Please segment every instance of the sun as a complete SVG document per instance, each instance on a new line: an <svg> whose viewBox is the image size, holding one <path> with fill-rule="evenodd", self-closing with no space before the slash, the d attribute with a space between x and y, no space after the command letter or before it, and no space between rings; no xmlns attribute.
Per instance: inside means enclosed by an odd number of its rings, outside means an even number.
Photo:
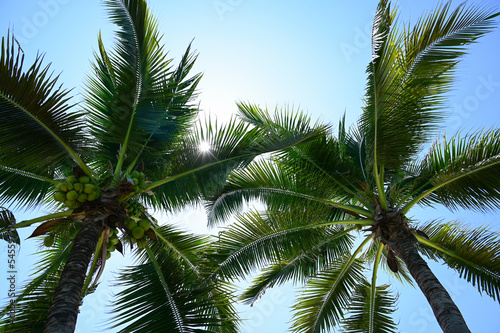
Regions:
<svg viewBox="0 0 500 333"><path fill-rule="evenodd" d="M202 152L209 152L211 148L211 146L208 142L204 141L199 144L198 149Z"/></svg>

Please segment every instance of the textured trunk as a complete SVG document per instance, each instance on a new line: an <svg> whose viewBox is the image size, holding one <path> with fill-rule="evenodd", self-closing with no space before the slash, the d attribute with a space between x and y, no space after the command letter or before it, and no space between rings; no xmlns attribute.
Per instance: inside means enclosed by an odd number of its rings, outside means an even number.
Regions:
<svg viewBox="0 0 500 333"><path fill-rule="evenodd" d="M465 321L460 312L448 293L435 276L417 251L415 245L415 238L409 230L401 228L395 237L392 237L387 243L405 263L409 271L426 297L443 332L448 333L470 333Z"/></svg>
<svg viewBox="0 0 500 333"><path fill-rule="evenodd" d="M97 217L85 219L81 229L75 238L74 243L64 268L53 298L46 320L44 333L61 333L74 332L81 299L81 294L90 260L97 244L101 228L102 220Z"/></svg>

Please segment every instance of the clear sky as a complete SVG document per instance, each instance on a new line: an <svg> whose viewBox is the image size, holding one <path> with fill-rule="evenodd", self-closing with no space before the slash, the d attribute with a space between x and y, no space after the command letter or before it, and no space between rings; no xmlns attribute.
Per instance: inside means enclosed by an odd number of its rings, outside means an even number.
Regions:
<svg viewBox="0 0 500 333"><path fill-rule="evenodd" d="M366 80L365 70L370 57L370 31L377 0L349 1L192 0L178 1L149 0L150 6L157 19L171 57L178 60L191 40L200 55L195 70L204 73L200 88L200 106L204 111L223 120L235 112L235 101L245 101L272 108L289 105L302 108L315 118L336 124L345 110L348 124L354 124L360 115ZM101 28L106 46L111 47L113 28L107 19L104 8L99 0L24 0L20 1L0 0L0 32L5 36L9 27L13 29L28 59L33 59L39 51L45 54L46 62L51 62L54 73L61 73L60 81L67 88L74 88L75 101L79 100L93 51L97 49L97 36ZM500 33L498 29L475 44L459 66L457 82L445 109L449 116L442 129L450 135L458 130L469 131L500 124L500 68L498 60ZM431 263L431 267L447 288L461 310L472 332L498 332L500 306L486 296L481 297L475 288L439 263ZM241 306L242 316L246 318L242 332L276 333L286 332L291 316L288 307L293 304L294 288L288 286L270 291L253 307ZM394 287L400 294L398 308L395 317L401 332L441 332L425 299L419 291L394 282ZM77 332L113 332L104 329L104 319L110 308L106 305L114 290L106 287L120 266L130 262L114 254L108 265L105 280L95 294L85 299L77 325ZM498 214L483 215L459 211L453 213L438 207L434 209L410 211L411 217L424 221L432 219L460 220L477 226L484 223L499 229ZM415 21L422 13L431 11L438 2L429 0L401 0L399 4L400 22ZM186 213L161 217L165 222L174 223L198 232L206 232L204 212L188 209ZM19 281L25 280L36 258L30 255L37 250L36 240L24 240L30 232L22 231L23 240L18 259ZM4 300L8 293L4 287L5 269L0 269L0 298ZM18 222L44 212L15 212ZM470 1L490 7L499 5L499 0ZM6 246L0 245L1 264L6 266Z"/></svg>

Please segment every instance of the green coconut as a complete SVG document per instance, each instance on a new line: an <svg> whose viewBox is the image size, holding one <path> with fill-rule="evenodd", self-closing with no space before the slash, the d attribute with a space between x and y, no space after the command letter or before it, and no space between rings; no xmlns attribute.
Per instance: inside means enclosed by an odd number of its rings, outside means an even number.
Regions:
<svg viewBox="0 0 500 333"><path fill-rule="evenodd" d="M87 195L87 200L89 201L93 201L99 198L100 196L100 192L96 191L93 191L93 192Z"/></svg>
<svg viewBox="0 0 500 333"><path fill-rule="evenodd" d="M73 200L65 200L64 204L66 204L64 205L70 208L76 208L77 201Z"/></svg>
<svg viewBox="0 0 500 333"><path fill-rule="evenodd" d="M147 187L147 183L143 180L139 181L139 184L138 184L141 189L145 189Z"/></svg>
<svg viewBox="0 0 500 333"><path fill-rule="evenodd" d="M89 194L93 192L96 188L93 184L89 184L88 183L84 184L83 192Z"/></svg>
<svg viewBox="0 0 500 333"><path fill-rule="evenodd" d="M88 197L87 194L83 193L80 193L77 198L76 200L79 202L83 203L86 202Z"/></svg>
<svg viewBox="0 0 500 333"><path fill-rule="evenodd" d="M137 239L137 243L139 249L140 247L141 249L146 247L147 245L147 241L144 239Z"/></svg>
<svg viewBox="0 0 500 333"><path fill-rule="evenodd" d="M82 175L79 179L79 182L83 184L86 184L90 182L90 177L89 177L85 175L83 177Z"/></svg>
<svg viewBox="0 0 500 333"><path fill-rule="evenodd" d="M73 189L79 193L82 193L84 188L84 185L81 183L74 183L73 185Z"/></svg>
<svg viewBox="0 0 500 333"><path fill-rule="evenodd" d="M74 176L68 176L66 179L66 181L70 183L74 183L78 182L78 179Z"/></svg>
<svg viewBox="0 0 500 333"><path fill-rule="evenodd" d="M45 237L43 243L44 241L44 246L47 247L51 247L53 245L54 241L54 237L53 235L49 235Z"/></svg>
<svg viewBox="0 0 500 333"><path fill-rule="evenodd" d="M67 192L71 190L73 190L73 184L68 182L64 182L60 187L61 191Z"/></svg>
<svg viewBox="0 0 500 333"><path fill-rule="evenodd" d="M131 173L131 177L134 178L138 178L139 176L139 172L135 170Z"/></svg>
<svg viewBox="0 0 500 333"><path fill-rule="evenodd" d="M137 222L136 222L132 220L126 223L126 227L128 231L129 229L131 232L134 228L138 227L138 226Z"/></svg>
<svg viewBox="0 0 500 333"><path fill-rule="evenodd" d="M136 227L135 227L131 230L133 237L139 240L140 239L144 236L144 229L142 227L138 226Z"/></svg>
<svg viewBox="0 0 500 333"><path fill-rule="evenodd" d="M79 195L75 190L69 190L71 191L67 192L66 197L68 200L74 201L78 199Z"/></svg>
<svg viewBox="0 0 500 333"><path fill-rule="evenodd" d="M59 192L55 192L54 197L55 200L60 202L64 202L66 199L66 194L65 192L57 191Z"/></svg>
<svg viewBox="0 0 500 333"><path fill-rule="evenodd" d="M143 231L149 230L151 226L151 222L150 221L146 219L142 219L139 223L139 226L145 230Z"/></svg>

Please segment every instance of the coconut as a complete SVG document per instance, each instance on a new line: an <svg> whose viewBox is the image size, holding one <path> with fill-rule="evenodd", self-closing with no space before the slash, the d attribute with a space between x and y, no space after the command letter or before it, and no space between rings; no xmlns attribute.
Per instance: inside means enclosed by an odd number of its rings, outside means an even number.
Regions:
<svg viewBox="0 0 500 333"><path fill-rule="evenodd" d="M147 245L147 241L144 239L137 239L137 243L139 249L140 247L141 249L146 247Z"/></svg>
<svg viewBox="0 0 500 333"><path fill-rule="evenodd" d="M93 184L89 184L88 183L84 184L83 192L89 194L93 192L96 188Z"/></svg>
<svg viewBox="0 0 500 333"><path fill-rule="evenodd" d="M138 184L141 189L145 189L147 187L147 183L143 180L139 181L139 184Z"/></svg>
<svg viewBox="0 0 500 333"><path fill-rule="evenodd" d="M78 179L74 176L68 176L66 179L66 181L70 183L74 183L78 182Z"/></svg>
<svg viewBox="0 0 500 333"><path fill-rule="evenodd" d="M83 203L87 201L87 196L88 198L87 194L83 193L80 193L77 198L76 200L79 202Z"/></svg>
<svg viewBox="0 0 500 333"><path fill-rule="evenodd" d="M57 191L59 192L55 192L54 197L55 200L60 202L64 202L66 199L66 194L65 192Z"/></svg>
<svg viewBox="0 0 500 333"><path fill-rule="evenodd" d="M93 201L99 198L100 196L100 192L96 191L93 191L93 192L87 195L87 200L89 201Z"/></svg>
<svg viewBox="0 0 500 333"><path fill-rule="evenodd" d="M77 202L73 200L65 200L65 203L64 201L65 206L69 207L70 208L76 208L76 204Z"/></svg>
<svg viewBox="0 0 500 333"><path fill-rule="evenodd" d="M138 178L139 176L139 172L135 170L131 173L131 177L134 178Z"/></svg>
<svg viewBox="0 0 500 333"><path fill-rule="evenodd" d="M73 190L73 184L68 182L64 182L66 183L63 183L60 187L61 190L65 192L67 192L71 190Z"/></svg>
<svg viewBox="0 0 500 333"><path fill-rule="evenodd" d="M142 227L138 226L136 227L134 227L131 231L133 236L137 239L141 239L144 235L144 229Z"/></svg>
<svg viewBox="0 0 500 333"><path fill-rule="evenodd" d="M51 247L53 245L54 241L54 237L53 235L49 235L44 238L44 246L49 247Z"/></svg>
<svg viewBox="0 0 500 333"><path fill-rule="evenodd" d="M73 189L79 193L82 193L84 188L84 185L81 183L74 183L73 185Z"/></svg>
<svg viewBox="0 0 500 333"><path fill-rule="evenodd" d="M150 221L146 219L142 219L139 223L139 226L144 229L145 232L147 230L150 229L151 225Z"/></svg>
<svg viewBox="0 0 500 333"><path fill-rule="evenodd" d="M81 176L79 179L79 182L83 184L86 184L90 182L90 178L88 176L84 175L85 176Z"/></svg>
<svg viewBox="0 0 500 333"><path fill-rule="evenodd" d="M132 230L136 227L138 227L138 226L137 222L136 222L132 220L126 223L126 228L131 231Z"/></svg>
<svg viewBox="0 0 500 333"><path fill-rule="evenodd" d="M67 192L66 197L68 200L74 201L78 199L79 195L75 190L69 190L71 191Z"/></svg>

